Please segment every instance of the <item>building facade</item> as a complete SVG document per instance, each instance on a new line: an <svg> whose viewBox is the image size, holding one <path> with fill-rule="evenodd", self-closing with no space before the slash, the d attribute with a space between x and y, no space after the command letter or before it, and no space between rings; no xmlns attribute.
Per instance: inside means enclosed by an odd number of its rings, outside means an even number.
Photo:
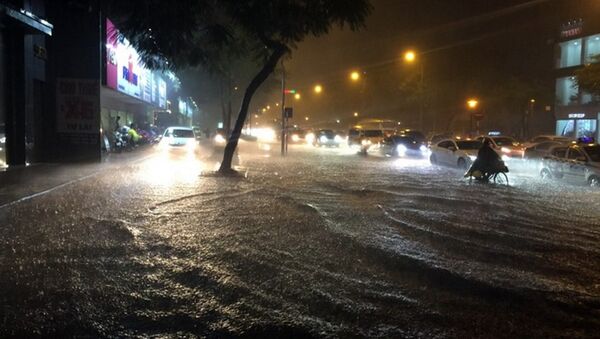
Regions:
<svg viewBox="0 0 600 339"><path fill-rule="evenodd" d="M43 19L46 9L45 2L41 0L20 1L16 0L7 1L3 0L0 3L0 168L7 164L20 165L32 160L39 161L43 160L44 154L44 145L50 137L45 129L45 122L47 118L47 113L44 107L47 103L50 86L47 76L48 56L46 46L48 40L53 34L53 24Z"/></svg>
<svg viewBox="0 0 600 339"><path fill-rule="evenodd" d="M600 27L593 20L587 21L583 19L575 19L564 24L560 29L559 38L556 48L556 73L555 94L556 134L573 138L592 137L598 140L599 134L598 126L600 118L600 99L578 89L575 79L575 71L594 61L594 56L600 55Z"/></svg>
<svg viewBox="0 0 600 339"><path fill-rule="evenodd" d="M118 34L118 30L100 9L101 2L90 0L72 1L50 0L0 0L0 167L41 162L100 161L110 142L118 116L121 125L134 123L139 127L153 124L158 113L165 112L173 115L171 121L188 126L197 108L192 100L182 95L180 80L172 73L146 69L140 61L136 50Z"/></svg>

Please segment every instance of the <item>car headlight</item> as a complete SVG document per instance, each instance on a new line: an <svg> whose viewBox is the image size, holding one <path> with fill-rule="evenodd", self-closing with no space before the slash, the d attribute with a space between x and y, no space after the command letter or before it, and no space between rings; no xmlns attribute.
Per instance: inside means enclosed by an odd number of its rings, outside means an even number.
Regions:
<svg viewBox="0 0 600 339"><path fill-rule="evenodd" d="M399 155L404 155L406 153L407 149L407 147L406 146L401 144L397 146L397 151Z"/></svg>
<svg viewBox="0 0 600 339"><path fill-rule="evenodd" d="M328 140L326 136L321 136L319 139L321 143L326 143Z"/></svg>
<svg viewBox="0 0 600 339"><path fill-rule="evenodd" d="M421 145L419 148L422 153L426 153L428 149L425 145Z"/></svg>
<svg viewBox="0 0 600 339"><path fill-rule="evenodd" d="M293 142L297 142L301 139L300 138L297 134L293 134L291 137L291 138Z"/></svg>
<svg viewBox="0 0 600 339"><path fill-rule="evenodd" d="M501 152L506 153L510 153L511 151L512 150L506 147L502 147L501 150Z"/></svg>
<svg viewBox="0 0 600 339"><path fill-rule="evenodd" d="M337 135L336 135L334 139L335 142L340 143L344 140L343 139L341 136Z"/></svg>
<svg viewBox="0 0 600 339"><path fill-rule="evenodd" d="M218 134L214 137L214 141L217 143L225 143L225 139L221 134Z"/></svg>
<svg viewBox="0 0 600 339"><path fill-rule="evenodd" d="M363 146L370 145L371 143L371 141L367 139L363 139L361 142L361 143Z"/></svg>
<svg viewBox="0 0 600 339"><path fill-rule="evenodd" d="M5 142L6 144L6 137L1 137L0 139L0 143L4 144Z"/></svg>

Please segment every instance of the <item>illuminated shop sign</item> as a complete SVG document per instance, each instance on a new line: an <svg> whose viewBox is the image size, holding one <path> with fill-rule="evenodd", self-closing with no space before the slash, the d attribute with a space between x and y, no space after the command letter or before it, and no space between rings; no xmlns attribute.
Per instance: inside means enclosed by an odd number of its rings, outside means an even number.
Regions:
<svg viewBox="0 0 600 339"><path fill-rule="evenodd" d="M568 116L568 118L574 119L581 118L585 118L585 113L569 113Z"/></svg>
<svg viewBox="0 0 600 339"><path fill-rule="evenodd" d="M127 40L119 36L118 31L110 20L106 19L106 33L107 37L106 46L107 59L106 64L106 86L120 92L158 106L162 108L166 108L167 85L159 72L148 70L140 60L139 54Z"/></svg>

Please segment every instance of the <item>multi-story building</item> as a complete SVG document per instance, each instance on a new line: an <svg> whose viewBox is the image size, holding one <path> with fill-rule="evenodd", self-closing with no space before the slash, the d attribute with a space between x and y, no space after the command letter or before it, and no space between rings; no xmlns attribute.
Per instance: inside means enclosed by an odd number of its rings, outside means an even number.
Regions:
<svg viewBox="0 0 600 339"><path fill-rule="evenodd" d="M575 19L562 25L558 42L556 46L556 66L557 73L555 93L556 134L575 138L584 137L594 137L597 141L599 132L598 125L600 118L600 98L595 97L579 89L576 84L575 71L594 61L594 56L600 55L600 28L596 22L582 19Z"/></svg>

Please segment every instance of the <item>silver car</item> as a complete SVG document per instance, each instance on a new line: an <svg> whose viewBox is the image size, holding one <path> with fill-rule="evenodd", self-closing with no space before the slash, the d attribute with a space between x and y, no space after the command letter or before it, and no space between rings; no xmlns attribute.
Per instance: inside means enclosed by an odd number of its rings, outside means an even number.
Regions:
<svg viewBox="0 0 600 339"><path fill-rule="evenodd" d="M573 183L586 184L595 187L600 187L600 145L596 144L589 144L585 145L560 146L552 148L551 155L544 158L540 174L545 179L559 179Z"/></svg>

